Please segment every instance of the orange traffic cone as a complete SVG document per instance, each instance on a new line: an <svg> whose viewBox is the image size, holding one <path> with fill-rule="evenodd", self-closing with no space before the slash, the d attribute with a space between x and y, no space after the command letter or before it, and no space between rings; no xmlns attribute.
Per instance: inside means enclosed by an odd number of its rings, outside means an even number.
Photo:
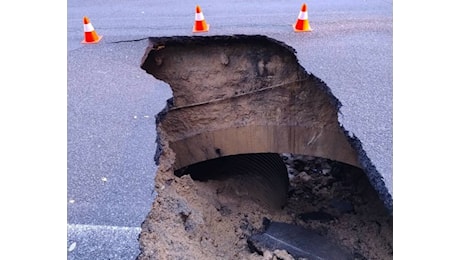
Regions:
<svg viewBox="0 0 460 260"><path fill-rule="evenodd" d="M193 32L205 32L209 31L209 26L206 22L203 14L199 5L196 6L195 21L193 29Z"/></svg>
<svg viewBox="0 0 460 260"><path fill-rule="evenodd" d="M94 29L88 17L84 16L83 18L84 28L84 38L82 42L81 43L89 44L98 43L102 38L102 36L99 36Z"/></svg>
<svg viewBox="0 0 460 260"><path fill-rule="evenodd" d="M308 18L307 5L304 3L302 6L296 22L293 26L295 32L305 32L312 31L312 30L309 24Z"/></svg>

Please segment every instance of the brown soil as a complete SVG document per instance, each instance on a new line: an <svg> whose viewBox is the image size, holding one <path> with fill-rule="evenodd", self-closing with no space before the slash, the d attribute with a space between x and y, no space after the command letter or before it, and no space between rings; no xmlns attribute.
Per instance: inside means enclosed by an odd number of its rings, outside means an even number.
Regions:
<svg viewBox="0 0 460 260"><path fill-rule="evenodd" d="M159 184L158 188L165 195L157 198L153 209L144 223L140 238L142 253L138 259L290 259L287 253L267 251L260 255L250 250L247 243L248 237L262 230L263 218L281 222L294 224L312 229L351 252L355 259L392 259L392 217L379 199L377 194L372 188L362 170L351 166L318 158L298 156L293 160L285 160L290 173L290 188L287 205L282 209L270 209L257 203L251 195L250 185L242 185L246 178L230 177L225 180L193 181L189 175L178 177L172 175L164 182Z"/></svg>
<svg viewBox="0 0 460 260"><path fill-rule="evenodd" d="M379 187L379 175L367 166L372 165L362 149L353 144L353 140L340 126L337 119L340 103L332 94L324 82L304 70L298 63L292 48L262 36L234 36L236 37L190 38L186 37L151 39L151 44L147 49L142 68L157 78L170 84L174 98L157 118L158 148L156 159L159 166L155 180L155 188L158 194L144 223L139 239L141 253L137 259L292 259L289 253L280 249L251 251L247 238L262 231L264 219L292 224L311 229L348 251L356 259L392 259L392 216L379 198L386 197L387 190L380 189L378 194L372 187ZM270 193L279 194L280 190L274 186L268 187L255 175L229 175L217 180L196 181L190 175L176 176L175 172L196 163L241 154L278 153L285 152L313 155L317 157L295 156L282 153L289 176L289 186L287 190L287 202L282 209L269 204L273 199L264 200ZM281 184L270 177L269 183ZM218 175L218 172L210 172L206 175Z"/></svg>

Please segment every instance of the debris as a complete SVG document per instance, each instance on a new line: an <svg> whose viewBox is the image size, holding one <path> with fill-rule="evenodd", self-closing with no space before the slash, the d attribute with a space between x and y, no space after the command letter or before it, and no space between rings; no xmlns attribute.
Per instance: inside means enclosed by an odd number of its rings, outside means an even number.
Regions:
<svg viewBox="0 0 460 260"><path fill-rule="evenodd" d="M76 242L74 242L69 246L68 251L68 252L72 252L76 247Z"/></svg>
<svg viewBox="0 0 460 260"><path fill-rule="evenodd" d="M326 259L345 260L352 259L352 255L325 237L320 235L312 230L308 230L302 227L291 224L279 222L271 222L266 226L266 230L262 233L251 236L247 241L250 248L260 254L266 250L274 251L275 250L285 250L295 258L320 259Z"/></svg>
<svg viewBox="0 0 460 260"><path fill-rule="evenodd" d="M274 251L275 256L279 259L288 260L294 260L294 258L285 250L278 250L278 249Z"/></svg>

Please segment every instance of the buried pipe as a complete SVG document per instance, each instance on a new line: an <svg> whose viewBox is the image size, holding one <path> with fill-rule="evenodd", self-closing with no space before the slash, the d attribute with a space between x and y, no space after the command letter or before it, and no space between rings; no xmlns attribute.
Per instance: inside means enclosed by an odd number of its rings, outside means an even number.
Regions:
<svg viewBox="0 0 460 260"><path fill-rule="evenodd" d="M340 107L340 103L321 80L308 73L299 65L292 49L280 42L261 36L217 36L213 37L191 37L159 38L152 42L143 61L142 68L155 77L170 84L173 94L173 105L159 116L159 131L165 130L169 145L176 153L174 170L198 162L222 156L246 153L259 153L268 152L305 154L332 159L360 167L356 151L352 147L337 120L337 113Z"/></svg>
<svg viewBox="0 0 460 260"><path fill-rule="evenodd" d="M187 166L175 172L176 176L182 176L188 173L192 179L201 181L216 180L220 180L237 184L233 188L237 194L243 194L253 199L258 203L268 208L278 209L284 207L287 201L289 182L287 168L281 156L275 153L256 153L254 154L241 154L221 157L203 162Z"/></svg>
<svg viewBox="0 0 460 260"><path fill-rule="evenodd" d="M299 64L292 48L276 40L263 36L236 35L232 36L192 37L169 37L151 38L141 66L149 74L168 83L172 89L173 99L169 100L165 109L157 115L158 149L155 160L159 166L156 177L155 186L158 194L150 214L144 223L140 238L141 252L140 259L187 256L192 259L206 259L243 257L247 249L245 239L263 227L255 220L263 214L288 221L280 211L286 204L289 181L280 154L287 153L313 156L339 162L369 174L366 170L372 166L362 149L357 137L349 137L336 118L341 105L324 82L304 70ZM228 228L234 228L234 241L229 245L228 237L217 234L228 232ZM387 206L391 204L385 189L378 193ZM369 178L374 187L379 187L379 178ZM247 198L258 202L249 206L246 202ZM238 217L227 218L232 214Z"/></svg>

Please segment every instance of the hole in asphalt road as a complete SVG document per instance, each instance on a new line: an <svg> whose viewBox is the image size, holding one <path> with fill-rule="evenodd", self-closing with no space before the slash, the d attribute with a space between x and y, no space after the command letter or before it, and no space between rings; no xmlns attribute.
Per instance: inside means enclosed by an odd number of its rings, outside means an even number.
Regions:
<svg viewBox="0 0 460 260"><path fill-rule="evenodd" d="M173 97L162 112L157 115L158 149L156 159L158 166L155 185L158 195L146 220L139 238L141 251L138 259L165 258L218 259L266 259L271 255L283 259L309 257L313 259L332 259L333 254L341 255L340 259L392 259L392 219L384 191L376 188L375 178L361 166L367 164L365 153L340 125L337 119L340 103L332 94L326 84L300 66L292 48L282 43L264 36L235 35L231 36L191 37L169 37L151 38L141 66L149 74L168 83L173 90ZM319 241L313 249L306 241ZM294 234L289 230L303 230ZM317 250L323 245L326 250Z"/></svg>

